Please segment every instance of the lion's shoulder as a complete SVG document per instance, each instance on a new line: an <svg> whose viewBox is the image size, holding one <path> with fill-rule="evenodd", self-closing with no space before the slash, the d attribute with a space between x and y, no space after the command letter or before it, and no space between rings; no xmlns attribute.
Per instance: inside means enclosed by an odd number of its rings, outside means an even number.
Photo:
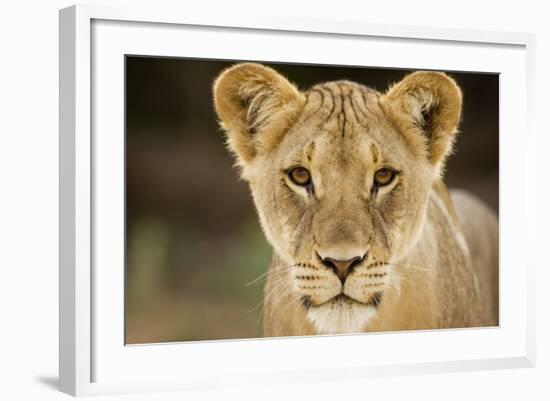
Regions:
<svg viewBox="0 0 550 401"><path fill-rule="evenodd" d="M440 207L444 209L449 218L450 222L455 229L462 232L461 228L461 224L454 204L449 191L443 180L439 179L434 182L432 189L432 197L439 203Z"/></svg>

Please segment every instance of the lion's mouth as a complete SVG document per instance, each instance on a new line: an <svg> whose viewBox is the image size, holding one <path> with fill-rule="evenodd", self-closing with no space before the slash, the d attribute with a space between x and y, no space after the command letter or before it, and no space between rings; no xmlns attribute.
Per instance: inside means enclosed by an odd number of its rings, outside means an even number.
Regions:
<svg viewBox="0 0 550 401"><path fill-rule="evenodd" d="M368 302L364 302L351 297L343 293L337 295L322 303L313 305L309 297L307 296L302 297L302 302L306 309L325 306L328 305L340 305L344 304L349 305L357 304L365 306L372 306L376 308L380 304L382 297L382 292L376 292L371 297Z"/></svg>
<svg viewBox="0 0 550 401"><path fill-rule="evenodd" d="M366 331L369 323L378 313L378 309L376 306L381 302L381 292L377 295L373 294L368 302L362 302L342 293L321 304L311 305L306 310L307 319L313 324L317 333L322 334L332 334L355 333Z"/></svg>

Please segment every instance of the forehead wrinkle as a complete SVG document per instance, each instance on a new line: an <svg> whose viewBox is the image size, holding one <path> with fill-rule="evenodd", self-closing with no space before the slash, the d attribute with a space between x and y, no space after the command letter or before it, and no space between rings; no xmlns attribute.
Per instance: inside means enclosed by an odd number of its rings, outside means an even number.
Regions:
<svg viewBox="0 0 550 401"><path fill-rule="evenodd" d="M352 135L355 135L357 130L360 125L359 118L355 109L354 104L353 93L351 88L346 88L348 89L347 93L343 97L343 103L342 107L344 116L344 124L348 124L349 128L348 132ZM342 136L344 136L346 132L346 128L344 125Z"/></svg>
<svg viewBox="0 0 550 401"><path fill-rule="evenodd" d="M307 108L304 114L302 121L305 124L311 119L315 118L321 120L316 122L319 128L321 128L329 121L330 121L335 110L335 106L334 94L329 86L325 84L319 84L308 90L306 95L307 99L313 96L318 100L310 105L308 101L306 106Z"/></svg>
<svg viewBox="0 0 550 401"><path fill-rule="evenodd" d="M372 158L373 163L377 164L380 158L380 150L377 144L373 141L370 145L370 150Z"/></svg>
<svg viewBox="0 0 550 401"><path fill-rule="evenodd" d="M306 103L299 122L296 126L307 126L311 119L316 118L320 114L326 114L328 109L327 105L327 95L324 90L318 87L314 87L306 93ZM314 100L310 101L313 96ZM330 103L329 99L328 103Z"/></svg>
<svg viewBox="0 0 550 401"><path fill-rule="evenodd" d="M328 163L331 169L346 170L352 165L377 163L383 161L383 153L393 153L391 142L387 144L386 130L381 127L387 125L380 114L381 111L378 106L378 92L363 85L353 84L346 81L337 81L313 86L308 92L310 99L306 106L307 110L294 129L302 134L303 145L297 144L286 149L294 163L307 163L316 165L324 170L321 166ZM342 125L341 116L346 113L346 136L342 138ZM364 150L359 151L358 146Z"/></svg>
<svg viewBox="0 0 550 401"><path fill-rule="evenodd" d="M327 101L330 105L330 109L325 119L325 123L327 122L333 117L333 113L336 111L337 112L336 108L336 104L335 95L333 91L330 86L326 85L321 85L320 88L327 93Z"/></svg>
<svg viewBox="0 0 550 401"><path fill-rule="evenodd" d="M329 87L332 94L332 98L334 102L334 106L331 114L327 120L327 124L331 123L330 124L330 131L333 136L340 136L342 130L341 125L342 121L343 102L343 98L340 87L336 84Z"/></svg>
<svg viewBox="0 0 550 401"><path fill-rule="evenodd" d="M336 81L327 86L335 96L337 103L333 115L339 118L332 118L333 125L331 132L336 136L353 136L368 133L380 123L380 111L378 107L378 99L380 94L376 91L365 86L345 81Z"/></svg>
<svg viewBox="0 0 550 401"><path fill-rule="evenodd" d="M357 98L357 108L367 122L368 127L376 126L380 121L380 116L382 112L378 104L378 100L380 96L380 93L366 86L359 87L359 92Z"/></svg>
<svg viewBox="0 0 550 401"><path fill-rule="evenodd" d="M353 89L350 95L350 102L355 118L356 122L364 129L368 129L369 121L372 120L362 108L360 104L364 101L360 93L354 89Z"/></svg>
<svg viewBox="0 0 550 401"><path fill-rule="evenodd" d="M303 152L309 164L311 164L312 158L313 160L313 156L315 149L315 139L311 139L305 146L303 149Z"/></svg>
<svg viewBox="0 0 550 401"><path fill-rule="evenodd" d="M390 165L399 168L401 164L395 154L399 154L399 150L395 149L394 145L390 141L390 143L385 142L376 136L372 135L370 139L371 141L368 154L372 157L372 163L380 165ZM376 161L373 155L377 156Z"/></svg>
<svg viewBox="0 0 550 401"><path fill-rule="evenodd" d="M284 155L284 168L288 168L299 165L309 168L310 167L315 156L316 142L316 136L312 136L308 134L306 135L302 135L297 144L289 144L280 150Z"/></svg>

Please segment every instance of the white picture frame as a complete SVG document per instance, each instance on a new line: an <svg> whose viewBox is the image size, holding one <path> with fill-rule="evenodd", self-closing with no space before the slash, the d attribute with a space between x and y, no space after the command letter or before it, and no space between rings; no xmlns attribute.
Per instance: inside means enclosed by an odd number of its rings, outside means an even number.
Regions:
<svg viewBox="0 0 550 401"><path fill-rule="evenodd" d="M79 5L60 10L60 390L74 396L147 391L206 388L221 386L346 378L535 366L534 275L536 260L534 254L535 212L534 175L527 172L535 170L535 134L531 125L534 106L534 34L494 32L367 24L358 22L281 19L248 15L240 19L150 8L114 8L106 6ZM124 312L121 308L124 274L121 168L123 164L123 68L123 54L145 54L153 56L178 56L329 63L337 56L339 64L368 65L363 52L348 51L363 46L374 51L369 66L496 72L501 74L501 170L501 218L501 323L499 328L489 328L358 335L219 341L125 347L122 335ZM270 46L254 48L259 38ZM333 52L314 51L322 45ZM98 132L111 132L113 136L97 136ZM324 349L322 358L316 357L320 348ZM107 190L117 193L106 199ZM397 52L379 50L391 47ZM514 163L508 163L514 150ZM348 349L362 352L341 352Z"/></svg>

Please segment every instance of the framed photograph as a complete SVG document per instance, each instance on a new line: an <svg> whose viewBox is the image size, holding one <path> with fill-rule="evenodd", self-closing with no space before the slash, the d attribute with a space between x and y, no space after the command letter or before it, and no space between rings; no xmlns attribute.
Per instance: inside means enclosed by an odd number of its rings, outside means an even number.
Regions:
<svg viewBox="0 0 550 401"><path fill-rule="evenodd" d="M60 11L60 390L75 396L333 379L534 366L535 356L534 323L534 133L531 128L534 76L534 36L526 34L375 25L365 23L261 18L237 19L143 9L115 9L103 6L73 6Z"/></svg>

